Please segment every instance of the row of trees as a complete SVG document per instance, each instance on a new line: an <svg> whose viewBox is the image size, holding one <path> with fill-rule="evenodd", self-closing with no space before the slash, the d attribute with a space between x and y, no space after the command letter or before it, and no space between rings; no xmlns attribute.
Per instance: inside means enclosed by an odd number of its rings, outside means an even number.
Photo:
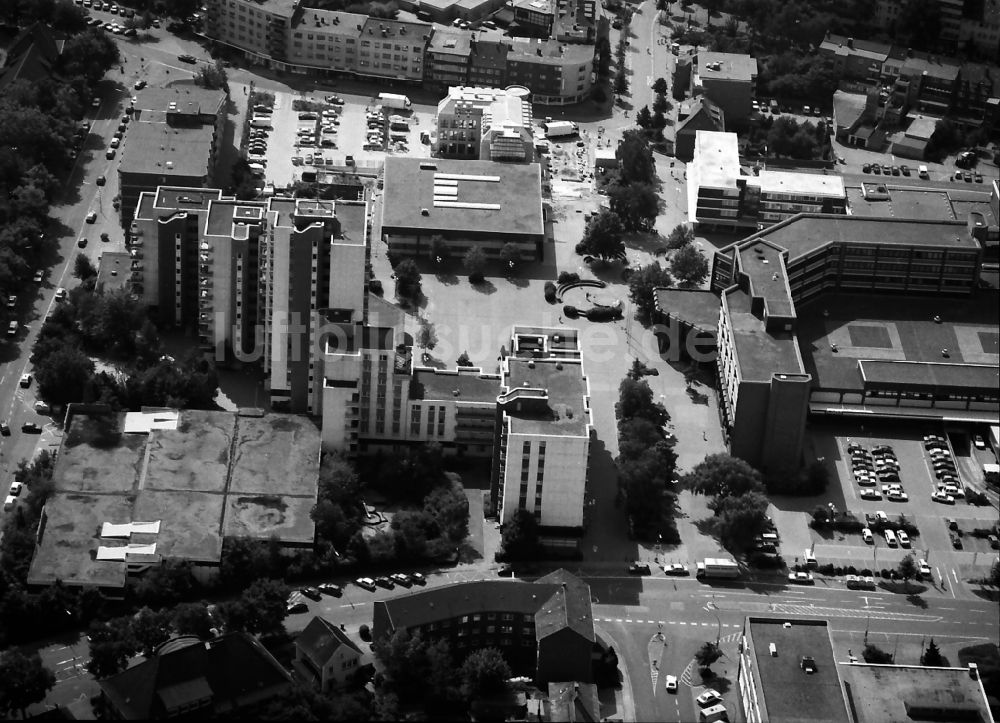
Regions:
<svg viewBox="0 0 1000 723"><path fill-rule="evenodd" d="M632 14L631 9L627 9L619 15L621 23L618 41L615 51L615 63L616 69L613 84L613 92L619 97L627 94L629 89L628 71L626 65L626 56L628 52L629 39L631 34L630 25Z"/></svg>
<svg viewBox="0 0 1000 723"><path fill-rule="evenodd" d="M662 404L654 401L650 385L642 378L645 368L637 359L626 378L622 380L615 409L618 426L619 455L616 459L620 485L633 534L643 539L680 542L673 518L676 502L676 495L672 488L677 459L672 442L666 438L665 428L670 416Z"/></svg>
<svg viewBox="0 0 1000 723"><path fill-rule="evenodd" d="M662 132L668 123L665 114L669 109L670 105L666 97L668 86L665 78L659 77L654 82L652 88L655 94L651 113L649 106L644 106L636 113L636 124L645 131L647 135L658 140L662 138Z"/></svg>

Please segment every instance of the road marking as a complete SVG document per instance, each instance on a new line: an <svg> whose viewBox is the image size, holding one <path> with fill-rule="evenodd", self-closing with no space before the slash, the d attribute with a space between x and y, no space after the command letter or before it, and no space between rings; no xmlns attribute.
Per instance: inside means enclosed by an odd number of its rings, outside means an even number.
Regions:
<svg viewBox="0 0 1000 723"><path fill-rule="evenodd" d="M62 665L64 664L72 661L76 659L72 658L71 658L69 659L63 660L58 662L57 665Z"/></svg>

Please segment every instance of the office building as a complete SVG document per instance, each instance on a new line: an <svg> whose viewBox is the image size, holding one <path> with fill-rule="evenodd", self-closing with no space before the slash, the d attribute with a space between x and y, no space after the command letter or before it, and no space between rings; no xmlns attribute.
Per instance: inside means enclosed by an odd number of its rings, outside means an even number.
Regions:
<svg viewBox="0 0 1000 723"><path fill-rule="evenodd" d="M537 163L513 164L490 161L463 161L444 159L426 159L389 156L386 160L381 226L383 238L394 256L430 255L432 238L438 237L446 244L452 257L461 257L469 248L478 247L489 257L498 258L504 244L515 244L524 260L543 259L545 234L541 187L541 170Z"/></svg>
<svg viewBox="0 0 1000 723"><path fill-rule="evenodd" d="M377 641L388 639L400 629L429 641L446 640L456 660L461 661L472 652L489 647L500 651L516 675L530 676L539 684L561 681L591 682L592 678L592 655L596 645L589 585L564 570L558 570L531 582L516 580L485 580L455 583L418 590L375 602L373 617L373 638Z"/></svg>
<svg viewBox="0 0 1000 723"><path fill-rule="evenodd" d="M703 51L699 51L693 66L692 92L694 96L704 95L721 109L730 126L739 126L747 123L752 111L752 102L757 96L757 82L758 68L756 60L749 55Z"/></svg>
<svg viewBox="0 0 1000 723"><path fill-rule="evenodd" d="M842 177L836 175L762 170L756 175L742 175L736 133L698 131L695 136L693 159L687 170L688 213L690 221L700 227L734 230L763 228L800 213L844 214L846 210L846 196Z"/></svg>
<svg viewBox="0 0 1000 723"><path fill-rule="evenodd" d="M509 354L501 361L502 383L497 401L497 419L491 488L491 506L501 523L507 523L520 508L531 512L550 538L562 531L571 536L583 528L592 422L589 397L589 383L583 369L579 338L574 329L552 329L520 326L513 328Z"/></svg>
<svg viewBox="0 0 1000 723"><path fill-rule="evenodd" d="M136 93L131 122L127 125L124 140L118 152L121 158L118 168L121 223L126 230L132 222L140 194L144 192L153 192L160 186L207 188L215 183L215 165L223 138L227 115L225 110L228 97L225 91L205 89L193 84L165 87L148 87Z"/></svg>
<svg viewBox="0 0 1000 723"><path fill-rule="evenodd" d="M817 723L851 723L854 719L849 710L845 694L842 690L829 627L825 620L801 619L786 621L779 618L748 617L745 622L739 648L738 686L743 718L748 723L790 723L807 720Z"/></svg>
<svg viewBox="0 0 1000 723"><path fill-rule="evenodd" d="M492 88L452 87L439 103L436 120L437 134L436 156L443 158L521 162L531 162L534 158L534 147L530 93L524 87Z"/></svg>

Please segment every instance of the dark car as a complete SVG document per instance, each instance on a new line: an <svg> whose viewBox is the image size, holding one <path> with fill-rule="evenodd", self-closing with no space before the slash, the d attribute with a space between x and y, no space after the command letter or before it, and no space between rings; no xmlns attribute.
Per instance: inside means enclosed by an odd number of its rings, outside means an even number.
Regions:
<svg viewBox="0 0 1000 723"><path fill-rule="evenodd" d="M408 575L400 573L390 575L391 580L397 584L405 588L408 588L412 586L412 583Z"/></svg>
<svg viewBox="0 0 1000 723"><path fill-rule="evenodd" d="M103 175L101 175L97 177L96 181L96 185L100 186L104 186L106 182L106 177Z"/></svg>
<svg viewBox="0 0 1000 723"><path fill-rule="evenodd" d="M862 169L863 173L870 173L871 171L871 164L866 163L862 165Z"/></svg>
<svg viewBox="0 0 1000 723"><path fill-rule="evenodd" d="M426 579L423 574L419 573L411 573L409 576L412 582L416 584L422 585L426 585Z"/></svg>
<svg viewBox="0 0 1000 723"><path fill-rule="evenodd" d="M309 610L308 605L302 601L286 605L287 614L296 614L307 613Z"/></svg>
<svg viewBox="0 0 1000 723"><path fill-rule="evenodd" d="M651 575L651 570L648 564L640 562L632 562L627 568L627 573L635 575Z"/></svg>
<svg viewBox="0 0 1000 723"><path fill-rule="evenodd" d="M78 247L80 248L84 248L87 246L88 242L87 238L80 238L77 243Z"/></svg>
<svg viewBox="0 0 1000 723"><path fill-rule="evenodd" d="M886 164L882 165L882 174L885 175L892 175L892 167ZM898 169L897 171L897 176L898 174Z"/></svg>
<svg viewBox="0 0 1000 723"><path fill-rule="evenodd" d="M32 422L27 422L22 425L22 432L31 433L41 433L41 428L36 424Z"/></svg>
<svg viewBox="0 0 1000 723"><path fill-rule="evenodd" d="M389 577L383 576L375 578L375 584L380 587L387 589L393 589L394 585L393 581Z"/></svg>
<svg viewBox="0 0 1000 723"><path fill-rule="evenodd" d="M952 545L956 549L963 549L963 545L962 540L957 534L951 534L950 536Z"/></svg>
<svg viewBox="0 0 1000 723"><path fill-rule="evenodd" d="M508 565L502 565L497 571L497 575L501 577L514 577L514 571L512 566Z"/></svg>
<svg viewBox="0 0 1000 723"><path fill-rule="evenodd" d="M910 168L906 165L901 165L900 168L900 172L901 172L903 176L910 176L911 172Z"/></svg>
<svg viewBox="0 0 1000 723"><path fill-rule="evenodd" d="M341 597L344 591L340 585L332 583L323 583L318 586L318 590L323 594L329 595L335 597Z"/></svg>
<svg viewBox="0 0 1000 723"><path fill-rule="evenodd" d="M188 54L183 54L178 56L178 60L185 63L192 64L198 63L195 57Z"/></svg>
<svg viewBox="0 0 1000 723"><path fill-rule="evenodd" d="M871 168L872 173L877 175L881 175L882 171L880 166L876 164L873 164Z"/></svg>
<svg viewBox="0 0 1000 723"><path fill-rule="evenodd" d="M896 166L891 166L890 170L893 176L898 176L900 175L900 171L898 167Z"/></svg>
<svg viewBox="0 0 1000 723"><path fill-rule="evenodd" d="M10 436L11 433L9 425L5 420L0 423L0 435L5 436Z"/></svg>
<svg viewBox="0 0 1000 723"><path fill-rule="evenodd" d="M322 597L321 592L317 588L313 587L305 587L300 590L301 594L315 601L319 601Z"/></svg>

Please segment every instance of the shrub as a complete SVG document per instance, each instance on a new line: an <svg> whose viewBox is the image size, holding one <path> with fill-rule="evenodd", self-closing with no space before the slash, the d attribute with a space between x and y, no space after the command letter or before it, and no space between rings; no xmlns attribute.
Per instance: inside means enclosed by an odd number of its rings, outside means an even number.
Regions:
<svg viewBox="0 0 1000 723"><path fill-rule="evenodd" d="M620 307L611 307L599 306L590 308L586 313L587 319L591 321L610 321L622 318L622 311Z"/></svg>
<svg viewBox="0 0 1000 723"><path fill-rule="evenodd" d="M752 552L748 559L750 566L762 569L780 569L785 567L785 561L779 556L766 554L758 552Z"/></svg>
<svg viewBox="0 0 1000 723"><path fill-rule="evenodd" d="M817 570L821 575L831 576L835 574L835 569L832 563L827 563L819 566Z"/></svg>
<svg viewBox="0 0 1000 723"><path fill-rule="evenodd" d="M580 281L580 277L578 273L574 272L562 271L559 275L557 280L560 285L565 284L575 283Z"/></svg>
<svg viewBox="0 0 1000 723"><path fill-rule="evenodd" d="M549 281L544 284L544 294L545 298L548 303L555 303L557 299L556 296L557 287L553 282Z"/></svg>
<svg viewBox="0 0 1000 723"><path fill-rule="evenodd" d="M577 318L579 315L579 311L575 306L569 305L565 305L563 308L563 313L569 318Z"/></svg>
<svg viewBox="0 0 1000 723"><path fill-rule="evenodd" d="M369 291L374 294L378 296L382 296L384 292L383 286L381 280L372 280L369 284Z"/></svg>
<svg viewBox="0 0 1000 723"><path fill-rule="evenodd" d="M864 576L873 576L873 573L871 569L866 568L861 570L858 574Z"/></svg>
<svg viewBox="0 0 1000 723"><path fill-rule="evenodd" d="M857 575L858 573L857 569L852 565L853 566L848 566L846 569L846 574L853 575Z"/></svg>
<svg viewBox="0 0 1000 723"><path fill-rule="evenodd" d="M575 245L575 252L579 255L583 255L587 253L587 247L585 243L581 241Z"/></svg>
<svg viewBox="0 0 1000 723"><path fill-rule="evenodd" d="M891 571L883 568L880 572L880 576L884 579L889 579L891 575Z"/></svg>
<svg viewBox="0 0 1000 723"><path fill-rule="evenodd" d="M838 566L834 568L834 575L837 576L842 576L847 573L846 572L845 568Z"/></svg>
<svg viewBox="0 0 1000 723"><path fill-rule="evenodd" d="M973 490L968 490L966 493L966 501L970 504L978 506L984 506L989 504L989 500L985 493Z"/></svg>
<svg viewBox="0 0 1000 723"><path fill-rule="evenodd" d="M367 642L371 640L371 632L369 626L366 624L362 624L359 629L359 635L361 639Z"/></svg>

